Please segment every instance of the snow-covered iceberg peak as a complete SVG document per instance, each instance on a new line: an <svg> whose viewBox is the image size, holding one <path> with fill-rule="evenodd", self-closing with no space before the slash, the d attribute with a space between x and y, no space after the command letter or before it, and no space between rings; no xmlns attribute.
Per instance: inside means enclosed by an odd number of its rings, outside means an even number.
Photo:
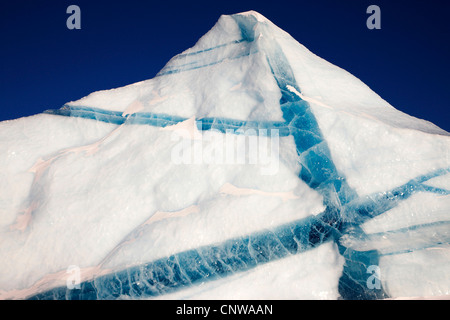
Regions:
<svg viewBox="0 0 450 320"><path fill-rule="evenodd" d="M449 261L450 138L446 132L431 124L399 112L350 74L316 56L260 14L251 11L233 15L225 15L191 48L172 58L154 78L121 88L98 92L43 114L0 124L0 256L0 298L68 299L173 298L315 299L320 298L368 299L449 294L450 280L447 272Z"/></svg>
<svg viewBox="0 0 450 320"><path fill-rule="evenodd" d="M286 59L298 84L302 98L310 102L318 114L326 112L340 116L353 115L371 121L380 122L395 127L416 129L431 133L449 134L429 122L414 118L395 109L354 76L342 69L318 57L255 10L231 15L222 15L212 29L208 32L191 48L173 57L154 79L139 82L125 87L93 93L82 99L67 103L67 106L99 108L123 113L124 116L139 112L163 113L188 118L218 117L233 118L244 120L258 120L277 121L282 119L279 104L279 91L271 69L267 62L268 54L275 54L273 47L278 47Z"/></svg>

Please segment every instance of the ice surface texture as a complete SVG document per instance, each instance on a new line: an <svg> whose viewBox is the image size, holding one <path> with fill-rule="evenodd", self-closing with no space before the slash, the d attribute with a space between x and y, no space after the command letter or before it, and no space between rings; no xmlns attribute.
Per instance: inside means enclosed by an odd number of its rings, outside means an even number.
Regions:
<svg viewBox="0 0 450 320"><path fill-rule="evenodd" d="M56 287L46 291L29 295L29 299L102 299L162 297L179 292L207 284L203 291L215 293L221 290L213 288L215 283L238 281L234 277L251 273L264 265L273 265L277 261L286 261L297 255L303 255L323 247L338 253L343 261L335 263L339 276L327 278L339 297L345 299L376 299L401 296L406 293L397 291L396 277L383 270L395 269L395 264L386 258L410 253L425 252L431 248L443 249L440 264L448 267L449 222L447 213L420 223L396 228L389 220L384 229L369 233L370 222L400 206L409 199L424 193L448 201L449 189L445 182L450 171L447 158L439 168L419 170L423 173L407 179L403 177L397 185L374 192L359 192L349 184L343 170L339 170L333 159L339 154L326 139L312 106L314 100L307 101L290 62L292 52L281 46L273 35L279 31L266 19L254 12L222 17L215 29L225 25L235 31L232 36L240 35L239 39L229 39L225 33L222 43L212 45L210 32L193 49L175 57L160 71L155 79L161 80L165 77L175 77L183 73L198 72L231 61L247 59L258 54L257 62L273 77L266 97L260 94L256 102L243 103L244 112L236 112L236 118L228 117L231 112L221 109L220 103L213 104L214 108L206 107L194 113L197 129L201 132L212 130L237 134L249 131L271 137L271 129L277 129L277 136L293 141L288 146L295 148L295 160L300 166L294 171L298 179L319 195L322 202L321 211L266 226L259 229L226 236L221 240L178 248L171 253L155 255L146 262L140 263L124 259L125 263L117 264L110 271L81 282L80 288ZM138 112L128 114L122 110L108 110L98 106L79 106L83 99L57 110L48 110L47 114L94 120L117 126L143 125L166 128L188 120L191 115L179 110L173 114L152 111L145 106ZM145 249L137 243L134 249L132 242L147 237L152 241L152 225L145 223L134 230L113 255L126 254L127 250L136 254ZM445 273L437 277L441 283L439 289L432 291L422 290L418 295L434 295L449 294L450 279ZM382 269L381 286L367 285L372 266ZM256 79L249 79L250 87L264 90ZM417 130L440 131L431 126L419 124ZM444 186L435 186L430 182L445 177ZM265 107L273 108L274 102L280 112L273 111L264 114ZM324 295L312 296L330 298L334 294L324 291ZM310 195L300 199L306 202L315 202ZM281 268L275 272L286 273L297 272ZM411 266L421 265L422 261L413 259ZM259 101L266 103L261 112ZM278 101L270 102L276 96Z"/></svg>

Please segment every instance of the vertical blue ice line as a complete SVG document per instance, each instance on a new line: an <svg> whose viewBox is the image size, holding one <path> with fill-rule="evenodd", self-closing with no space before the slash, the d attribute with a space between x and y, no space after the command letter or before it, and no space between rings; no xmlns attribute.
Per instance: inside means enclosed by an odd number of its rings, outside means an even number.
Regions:
<svg viewBox="0 0 450 320"><path fill-rule="evenodd" d="M295 141L297 153L299 155L302 167L299 176L307 185L316 190L323 196L325 205L337 208L347 203L357 197L356 192L349 187L344 177L339 174L331 158L331 153L318 125L317 121L308 103L291 91L289 87L301 92L297 84L291 67L281 48L276 41L267 40L272 36L266 31L263 38L259 40L267 42L259 50L265 53L268 64L281 93L280 106L285 120ZM254 16L232 15L242 32L242 37L248 41L255 41L255 28L261 28L261 34L267 27L266 23L258 23Z"/></svg>
<svg viewBox="0 0 450 320"><path fill-rule="evenodd" d="M357 252L342 246L339 242L340 235L353 226L346 223L342 207L358 197L357 193L348 185L344 176L339 173L332 160L331 153L309 104L298 96L292 89L301 92L289 63L277 41L271 41L271 32L263 32L269 27L266 22L258 23L255 17L247 15L238 15L232 15L241 30L243 39L254 42L256 28L263 37L260 41L266 41L259 50L265 53L267 61L281 94L280 105L284 119L294 139L301 166L299 178L309 186L323 196L323 201L326 208L325 212L318 216L328 227L338 231L332 233L340 251L346 261L343 272L339 282L339 291L342 297L348 299L372 299L387 296L382 289L377 291L370 290L365 285L367 266L377 264L379 260L379 255L377 251Z"/></svg>

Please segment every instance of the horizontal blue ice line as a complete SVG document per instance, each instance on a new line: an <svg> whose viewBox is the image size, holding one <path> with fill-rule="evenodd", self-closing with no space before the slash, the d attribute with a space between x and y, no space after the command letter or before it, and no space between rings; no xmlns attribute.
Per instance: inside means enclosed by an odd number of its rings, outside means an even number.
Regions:
<svg viewBox="0 0 450 320"><path fill-rule="evenodd" d="M427 249L445 247L449 245L450 243L450 238L447 238L447 240L442 242L439 242L431 243L425 246L410 248L402 250L384 253L380 253L380 256L391 256L405 254L412 253L416 251L426 250Z"/></svg>
<svg viewBox="0 0 450 320"><path fill-rule="evenodd" d="M183 53L176 55L172 60L183 58L188 56L192 56L207 52L217 49L229 46L230 45L242 43L247 41L243 39L238 39L240 40L236 40L225 43L212 47L201 50L195 51L196 52Z"/></svg>
<svg viewBox="0 0 450 320"><path fill-rule="evenodd" d="M33 300L50 299L81 299L85 300L102 299L118 299L122 294L133 298L152 297L168 293L194 284L228 276L235 273L245 271L262 264L306 251L330 240L336 229L324 221L329 220L333 213L327 211L317 216L313 216L282 225L270 230L265 230L241 237L230 239L220 243L185 251L141 265L129 268L109 274L81 283L80 289L69 289L65 287L59 287L33 296L29 298Z"/></svg>
<svg viewBox="0 0 450 320"><path fill-rule="evenodd" d="M414 225L397 229L393 230L390 230L382 232L372 233L368 234L368 237L379 237L388 236L392 234L405 233L412 231L419 230L425 228L436 227L446 225L450 225L450 221L437 221L433 222L427 223L422 224ZM450 228L449 231L450 233Z"/></svg>
<svg viewBox="0 0 450 320"><path fill-rule="evenodd" d="M405 200L412 196L414 194L421 192L426 192L445 195L449 195L450 191L439 188L431 188L425 184L429 180L436 177L445 175L450 172L450 167L446 168L441 168L415 178L402 185L387 191L375 193L373 194L355 199L350 202L342 208L342 216L344 220L348 222L360 224L381 214L395 207L396 206L398 201ZM392 202L394 198L397 202Z"/></svg>
<svg viewBox="0 0 450 320"><path fill-rule="evenodd" d="M162 71L169 69L173 69L188 65L192 65L193 64L198 63L198 61L194 61L180 65L170 65L175 61L184 58L188 57L193 56L207 52L213 51L213 50L229 46L229 45L238 44L243 42L247 42L243 39L238 39L240 40L236 40L221 44L216 46L193 52L179 54L172 58L168 64L160 71L157 73L160 74L164 72Z"/></svg>
<svg viewBox="0 0 450 320"><path fill-rule="evenodd" d="M112 111L89 107L69 106L65 105L61 109L51 110L47 110L43 113L71 117L77 117L94 120L117 125L121 125L126 123L141 124L163 127L176 124L179 122L187 120L186 118L164 114L141 113L137 113L125 116L122 116L123 112L116 111Z"/></svg>
<svg viewBox="0 0 450 320"><path fill-rule="evenodd" d="M361 242L369 244L374 241L379 241L379 239L387 240L394 244L395 244L395 240L389 240L390 236L398 234L406 234L409 232L415 231L423 229L441 227L450 225L450 221L436 221L433 222L415 225L387 231L365 234L362 232L354 234L354 231L352 237L356 239L357 243ZM394 251L389 252L385 249L380 252L380 256L389 256L393 255L409 253L430 248L442 246L450 244L450 229L445 229L443 233L438 234L440 235L433 234L433 237L430 239L426 239L421 246L410 247L405 249ZM402 246L407 247L409 243L406 243ZM437 229L433 229L429 231L436 230Z"/></svg>
<svg viewBox="0 0 450 320"><path fill-rule="evenodd" d="M241 53L235 56L223 58L213 62L204 64L202 65L185 68L166 70L166 68L167 67L163 68L155 77L165 76L166 75L179 73L187 71L195 70L203 68L208 67L222 63L222 62L230 60L230 61L235 60L252 55L253 54L258 53L258 51L252 51L248 51L243 53ZM171 68L171 66L168 66L167 68Z"/></svg>
<svg viewBox="0 0 450 320"><path fill-rule="evenodd" d="M162 73L164 70L168 70L182 67L195 64L199 62L200 61L196 60L182 64L175 64L174 62L181 59L197 55L204 53L207 53L216 49L226 47L235 44L239 44L246 41L243 39L239 40L232 41L221 45L220 45L202 50L201 50L194 52L182 54L180 54L171 59L170 62L158 73Z"/></svg>
<svg viewBox="0 0 450 320"><path fill-rule="evenodd" d="M76 106L66 105L60 109L46 111L43 113L71 117L77 117L110 123L117 125L127 124L140 125L148 125L160 127L164 127L172 125L188 120L188 118L184 117L162 114L142 112L131 114L126 116L122 116L123 112L119 111L114 111L90 107ZM207 117L194 120L199 131L210 130L216 130L225 133L271 136L275 135L282 137L291 135L291 128L282 121L256 121L246 120L246 121L234 119L214 117Z"/></svg>

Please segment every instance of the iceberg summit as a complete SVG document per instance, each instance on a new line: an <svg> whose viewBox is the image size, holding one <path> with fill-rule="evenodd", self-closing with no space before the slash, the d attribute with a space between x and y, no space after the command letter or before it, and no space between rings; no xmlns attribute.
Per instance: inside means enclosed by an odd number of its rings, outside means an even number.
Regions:
<svg viewBox="0 0 450 320"><path fill-rule="evenodd" d="M450 297L450 134L431 123L398 111L350 73L319 58L259 13L252 11L223 16L193 47L173 57L154 78L115 89L95 92L81 99L37 115L0 123L0 271L0 299L366 299Z"/></svg>

